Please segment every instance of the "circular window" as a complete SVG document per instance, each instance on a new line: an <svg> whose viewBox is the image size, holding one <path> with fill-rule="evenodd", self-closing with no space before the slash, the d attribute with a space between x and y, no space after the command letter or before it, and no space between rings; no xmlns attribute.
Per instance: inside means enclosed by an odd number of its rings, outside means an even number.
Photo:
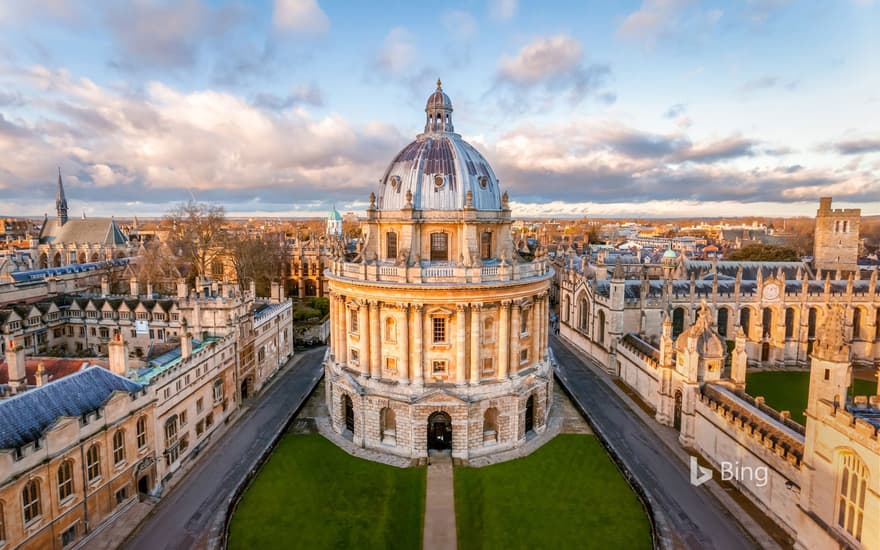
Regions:
<svg viewBox="0 0 880 550"><path fill-rule="evenodd" d="M434 182L435 186L439 188L444 186L445 181L444 176L440 175L436 175L434 178Z"/></svg>
<svg viewBox="0 0 880 550"><path fill-rule="evenodd" d="M483 176L479 178L479 181L481 188L485 189L486 188L488 183L488 179L484 176Z"/></svg>
<svg viewBox="0 0 880 550"><path fill-rule="evenodd" d="M400 182L400 178L397 176L392 176L390 180L390 181L392 188L397 188Z"/></svg>

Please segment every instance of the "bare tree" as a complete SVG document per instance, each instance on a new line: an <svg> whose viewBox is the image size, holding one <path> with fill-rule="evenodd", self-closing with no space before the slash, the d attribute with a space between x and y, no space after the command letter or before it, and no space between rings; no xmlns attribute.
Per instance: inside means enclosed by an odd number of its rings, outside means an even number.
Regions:
<svg viewBox="0 0 880 550"><path fill-rule="evenodd" d="M167 245L157 240L153 239L144 244L136 266L137 277L141 284L150 284L155 288L167 292L173 291L175 280L181 275L175 264L174 257Z"/></svg>
<svg viewBox="0 0 880 550"><path fill-rule="evenodd" d="M283 281L289 268L289 256L284 239L284 234L265 234L252 237L242 232L236 232L227 234L225 248L239 285L252 280L256 283L258 295L265 296L269 294L270 285L272 281Z"/></svg>
<svg viewBox="0 0 880 550"><path fill-rule="evenodd" d="M195 282L198 278L210 276L213 261L223 258L224 251L223 242L224 238L225 212L222 206L192 201L180 203L166 214L162 223L167 235L167 244L176 259L180 271L186 273L188 281Z"/></svg>

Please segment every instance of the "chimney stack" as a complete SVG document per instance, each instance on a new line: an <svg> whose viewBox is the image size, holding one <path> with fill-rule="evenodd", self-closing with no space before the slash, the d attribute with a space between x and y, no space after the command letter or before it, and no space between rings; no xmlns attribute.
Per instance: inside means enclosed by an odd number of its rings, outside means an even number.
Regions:
<svg viewBox="0 0 880 550"><path fill-rule="evenodd" d="M9 386L13 393L18 393L27 389L26 370L26 361L25 348L17 346L14 340L8 340L5 354L8 371Z"/></svg>
<svg viewBox="0 0 880 550"><path fill-rule="evenodd" d="M190 332L186 331L181 337L181 358L185 360L192 356L193 342L193 337Z"/></svg>
<svg viewBox="0 0 880 550"><path fill-rule="evenodd" d="M104 275L101 279L101 292L102 296L106 296L110 294L110 287L108 278Z"/></svg>
<svg viewBox="0 0 880 550"><path fill-rule="evenodd" d="M46 385L49 381L49 377L44 365L41 361L37 367L36 378L36 385L39 387Z"/></svg>
<svg viewBox="0 0 880 550"><path fill-rule="evenodd" d="M135 297L139 296L139 286L137 278L133 276L130 280L130 294Z"/></svg>
<svg viewBox="0 0 880 550"><path fill-rule="evenodd" d="M185 279L179 278L177 281L177 297L180 299L185 299L188 293L187 286Z"/></svg>
<svg viewBox="0 0 880 550"><path fill-rule="evenodd" d="M281 303L281 288L279 282L273 281L271 284L271 301L275 303Z"/></svg>
<svg viewBox="0 0 880 550"><path fill-rule="evenodd" d="M121 333L117 332L108 344L109 367L112 372L121 376L126 376L129 369L127 345L122 338Z"/></svg>
<svg viewBox="0 0 880 550"><path fill-rule="evenodd" d="M256 284L254 280L251 280L249 283L250 298L253 299L256 297Z"/></svg>

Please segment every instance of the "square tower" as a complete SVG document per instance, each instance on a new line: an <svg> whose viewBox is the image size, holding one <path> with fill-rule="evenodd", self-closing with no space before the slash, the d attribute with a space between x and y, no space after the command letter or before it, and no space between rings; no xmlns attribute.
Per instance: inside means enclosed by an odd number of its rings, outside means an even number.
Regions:
<svg viewBox="0 0 880 550"><path fill-rule="evenodd" d="M859 246L860 209L831 209L832 197L820 198L820 206L817 212L814 236L814 259L813 264L818 276L822 277L821 272L839 270L843 273L858 271L857 261Z"/></svg>

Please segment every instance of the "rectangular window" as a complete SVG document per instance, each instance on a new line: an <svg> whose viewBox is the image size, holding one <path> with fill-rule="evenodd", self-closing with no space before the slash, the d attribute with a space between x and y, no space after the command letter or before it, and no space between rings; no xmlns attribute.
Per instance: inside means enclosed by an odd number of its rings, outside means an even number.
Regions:
<svg viewBox="0 0 880 550"><path fill-rule="evenodd" d="M61 533L61 539L62 547L66 547L72 545L76 540L76 524L75 524Z"/></svg>
<svg viewBox="0 0 880 550"><path fill-rule="evenodd" d="M213 424L213 413L209 413L205 418L205 427L206 429L210 428Z"/></svg>
<svg viewBox="0 0 880 550"><path fill-rule="evenodd" d="M359 363L359 350L355 349L351 349L353 350L350 350L350 355L351 361L354 365Z"/></svg>
<svg viewBox="0 0 880 550"><path fill-rule="evenodd" d="M386 259L392 260L396 259L398 254L398 250L397 233L393 232L386 232Z"/></svg>
<svg viewBox="0 0 880 550"><path fill-rule="evenodd" d="M492 233L488 231L484 231L481 236L481 258L485 260L491 258Z"/></svg>
<svg viewBox="0 0 880 550"><path fill-rule="evenodd" d="M199 398L196 402L196 408L197 414L201 413L203 409L203 398Z"/></svg>
<svg viewBox="0 0 880 550"><path fill-rule="evenodd" d="M197 437L200 437L204 432L204 420L201 420L197 422L196 427L196 433Z"/></svg>
<svg viewBox="0 0 880 550"><path fill-rule="evenodd" d="M185 426L187 423L187 412L188 411L184 410L179 413L179 420L180 426Z"/></svg>
<svg viewBox="0 0 880 550"><path fill-rule="evenodd" d="M447 362L442 360L433 360L432 363L432 374L435 376L441 376L447 374Z"/></svg>
<svg viewBox="0 0 880 550"><path fill-rule="evenodd" d="M430 234L430 261L448 261L448 235L445 233L439 232Z"/></svg>
<svg viewBox="0 0 880 550"><path fill-rule="evenodd" d="M100 337L103 338L109 338L109 328L105 327L101 327L100 330Z"/></svg>
<svg viewBox="0 0 880 550"><path fill-rule="evenodd" d="M397 375L396 358L392 357L386 357L386 370L391 374Z"/></svg>
<svg viewBox="0 0 880 550"><path fill-rule="evenodd" d="M349 321L350 332L356 334L359 332L359 314L357 310L349 309L350 323Z"/></svg>
<svg viewBox="0 0 880 550"><path fill-rule="evenodd" d="M524 363L528 361L529 355L529 350L530 349L526 348L521 350L520 355L520 363Z"/></svg>
<svg viewBox="0 0 880 550"><path fill-rule="evenodd" d="M116 504L119 505L123 503L128 497L128 487L124 487L115 492L115 496Z"/></svg>
<svg viewBox="0 0 880 550"><path fill-rule="evenodd" d="M438 344L442 344L447 342L446 335L446 318L440 317L432 317L432 325L433 343Z"/></svg>

